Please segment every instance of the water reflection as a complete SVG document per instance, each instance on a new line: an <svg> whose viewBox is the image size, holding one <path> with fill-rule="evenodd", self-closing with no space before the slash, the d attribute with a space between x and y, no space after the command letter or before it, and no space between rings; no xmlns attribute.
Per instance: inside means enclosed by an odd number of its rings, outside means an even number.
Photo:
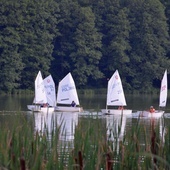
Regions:
<svg viewBox="0 0 170 170"><path fill-rule="evenodd" d="M70 151L72 151L74 147L74 140L75 130L78 123L78 113L73 113L65 112L63 113L55 113L57 118L57 125L59 132L59 140L58 142L59 154L62 158L63 153L65 156L65 158L63 162L65 164L67 164L69 160L69 155Z"/></svg>
<svg viewBox="0 0 170 170"><path fill-rule="evenodd" d="M142 119L134 118L130 118L125 116L121 117L123 116L108 115L110 116L106 116L107 140L112 142L113 150L119 153L120 147L120 143L126 143L126 135L132 135L133 129L134 128L136 133L139 133L138 140L140 141L140 145L144 148L146 149L146 148L150 147L149 144L154 138L154 140L159 139L160 143L164 146L166 130L165 119L163 118L140 118ZM139 131L135 128L139 128L141 132L137 132Z"/></svg>
<svg viewBox="0 0 170 170"><path fill-rule="evenodd" d="M52 130L56 130L56 128L58 128L59 136L59 140L62 141L73 141L74 139L74 137L75 129L78 123L78 113L68 113L70 112L61 113L57 112L59 113L52 112L54 113L44 113L36 112L38 113L34 113L35 127L36 128L34 128L36 132L42 133L46 131L49 134L51 134Z"/></svg>
<svg viewBox="0 0 170 170"><path fill-rule="evenodd" d="M34 114L34 116L35 128L34 126L35 131L41 134L46 131L47 132L49 133L47 134L50 134L54 128L55 115L54 117L53 113L45 113L37 112L32 114Z"/></svg>
<svg viewBox="0 0 170 170"><path fill-rule="evenodd" d="M141 130L140 138L141 144L143 143L144 145L144 139L145 139L144 135L146 135L146 138L149 139L155 129L158 127L160 140L162 140L163 143L165 139L165 123L163 118L156 119L154 118L147 119L145 118L137 119L139 118L128 118L125 116L106 115L108 116L105 116L106 122L106 130L107 138L109 141L113 141L113 145L114 149L117 145L119 149L119 142L124 140L124 136L127 134L125 133L133 127L131 126L135 127L138 123L142 130L142 128L146 130L146 134ZM46 114L42 113L34 113L35 123L35 131L42 133L47 130L49 134L53 131L52 130L56 128L56 125L59 130L59 140L62 141L69 142L73 142L74 140L75 130L78 124L78 117L81 119L78 115L78 113L72 113L67 112L63 113L50 113ZM86 119L90 119L90 117L86 117Z"/></svg>
<svg viewBox="0 0 170 170"><path fill-rule="evenodd" d="M59 139L62 141L73 141L74 139L75 129L78 124L78 113L74 112L76 113L70 112L65 112L63 113L56 113L57 117L57 124L60 130Z"/></svg>
<svg viewBox="0 0 170 170"><path fill-rule="evenodd" d="M106 95L98 95L90 98L87 96L80 96L80 100L85 110L93 111L91 116L80 116L76 113L53 113L49 114L35 113L32 117L32 112L27 114L32 126L32 118L33 116L35 122L34 126L34 130L40 132L48 131L50 135L52 129L60 128L59 134L59 140L63 142L72 143L71 147L74 147L74 138L75 130L79 122L79 125L83 121L83 129L80 125L82 132L85 132L89 125L88 122L93 119L93 123L95 126L98 121L97 119L100 118L99 126L95 127L95 132L101 128L105 130L104 134L107 135L108 139L118 143L114 143L114 147L116 147L116 144L119 145L119 142L124 140L124 136L128 134L128 133L132 131L131 129L136 128L136 124L138 124L138 118L127 118L115 117L114 115L106 116L101 116L99 117L93 114L94 113L99 113L95 111L100 111L100 109L105 107L105 99ZM32 101L32 96L0 96L0 111L4 111L0 113L0 124L5 124L8 122L10 129L14 123L14 118L10 115L14 115L17 110L27 110L26 105ZM158 136L164 144L165 138L166 129L170 124L170 113L164 113L164 119L155 119L155 120L144 118L140 119L139 126L146 129L147 140L151 140L150 137L152 129L157 128L157 126L159 131ZM156 106L158 102L157 95L153 96L149 95L127 95L128 108L132 108L134 110L143 110L152 104L152 105ZM142 129L139 137L139 141L141 145L145 145L145 135ZM170 102L167 106L166 112L170 109ZM11 110L11 113L2 110ZM107 128L107 131L102 127L102 123L105 128ZM22 111L22 114L27 112Z"/></svg>
<svg viewBox="0 0 170 170"><path fill-rule="evenodd" d="M164 121L165 120L162 116L161 118L134 118L132 119L132 123L133 127L135 127L137 123L138 124L140 128L140 141L141 145L145 145L145 140L151 140L152 137L157 134L156 138L160 138L159 139L162 143L162 145L165 141L165 137L166 127Z"/></svg>
<svg viewBox="0 0 170 170"><path fill-rule="evenodd" d="M120 116L110 115L106 117L107 134L109 140L115 140L113 139L118 138L118 140L123 140L124 133L126 124L126 117L124 116Z"/></svg>
<svg viewBox="0 0 170 170"><path fill-rule="evenodd" d="M126 122L127 117L125 116L108 115L107 117L106 115L106 120L107 136L107 140L112 141L113 143L113 149L117 151L118 154L119 151L119 144L122 140L123 141L124 136L125 132Z"/></svg>

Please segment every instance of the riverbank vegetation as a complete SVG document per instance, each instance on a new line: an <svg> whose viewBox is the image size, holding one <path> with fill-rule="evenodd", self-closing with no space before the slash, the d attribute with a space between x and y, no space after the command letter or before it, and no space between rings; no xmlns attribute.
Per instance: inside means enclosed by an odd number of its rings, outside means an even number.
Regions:
<svg viewBox="0 0 170 170"><path fill-rule="evenodd" d="M58 125L56 123L57 121L53 118L50 125L52 131L48 131L48 125L46 125L42 131L35 131L34 126L33 119L28 118L26 115L18 114L16 115L11 115L13 120L15 120L14 125L4 124L0 124L0 169L7 169L38 170L36 169L47 170L55 169L62 170L77 170L90 169L103 170L101 169L109 170L113 169L117 170L124 169L147 169L159 169L161 170L170 168L170 158L169 154L170 152L169 143L170 145L169 125L166 129L162 125L162 131L159 130L159 124L155 125L153 120L150 126L151 130L149 136L146 127L139 125L139 121L137 121L136 126L131 129L127 129L123 139L119 139L121 123L116 133L113 129L109 131L104 120L97 117L94 119L83 119L79 122L75 132L74 141L61 142L59 139L62 124ZM141 133L144 133L144 137L141 144ZM160 137L160 133L165 132L164 135ZM115 122L113 121L113 127Z"/></svg>
<svg viewBox="0 0 170 170"><path fill-rule="evenodd" d="M161 79L165 69L170 68L170 53L169 49L170 39L170 2L167 0L150 0L146 1L136 0L97 0L99 1L77 0L73 1L67 0L52 0L48 1L40 0L25 0L19 1L7 0L0 0L0 12L1 14L0 25L0 91L7 93L13 93L18 89L26 89L33 90L35 77L40 69L44 77L52 74L57 87L59 81L69 72L71 72L75 81L77 88L82 89L87 89L106 88L108 80L117 68L118 69L123 82L124 89L128 91L136 90L137 91L144 90L152 91L153 88L159 88Z"/></svg>
<svg viewBox="0 0 170 170"><path fill-rule="evenodd" d="M107 93L107 89L105 88L100 88L96 89L92 88L94 89L77 89L78 95L91 96L98 95L102 94L100 95L106 95ZM137 90L124 90L125 94L150 94L150 95L154 94L158 94L160 93L160 89L156 88L151 88L153 89L149 89L145 90L147 89L143 90L145 89ZM9 92L0 91L0 95L33 95L35 94L34 90L28 90L30 89L24 90L20 89L16 89L12 91L12 92L13 93Z"/></svg>

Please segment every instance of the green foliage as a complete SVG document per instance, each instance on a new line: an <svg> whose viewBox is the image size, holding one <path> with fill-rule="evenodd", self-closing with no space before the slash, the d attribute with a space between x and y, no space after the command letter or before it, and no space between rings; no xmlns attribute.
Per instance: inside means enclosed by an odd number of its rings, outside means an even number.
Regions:
<svg viewBox="0 0 170 170"><path fill-rule="evenodd" d="M20 85L21 74L23 67L22 58L19 53L19 46L21 43L21 38L18 31L18 27L20 20L20 19L16 12L17 4L15 2L11 4L8 0L8 2L4 1L6 2L1 1L0 3L1 9L0 36L0 71L0 89L6 92L10 92L14 89L19 87Z"/></svg>
<svg viewBox="0 0 170 170"><path fill-rule="evenodd" d="M102 50L103 52L103 56L101 62L101 67L103 71L107 77L111 77L111 76L116 69L120 69L121 74L122 76L126 74L127 77L129 72L128 64L130 61L130 56L128 56L128 54L131 48L129 43L129 39L130 25L128 18L128 9L125 7L121 6L121 5L120 1L115 0L115 1L106 0L105 9L105 11L103 11L103 18L105 18L104 25L101 29L103 33L103 46ZM124 68L122 70L122 64ZM123 77L123 81L125 80Z"/></svg>
<svg viewBox="0 0 170 170"><path fill-rule="evenodd" d="M130 75L129 74L130 79L129 79L131 86L135 89L139 89L143 88L145 89L152 86L153 80L161 77L165 68L167 68L169 64L169 60L166 56L166 52L169 44L169 38L167 26L166 19L163 6L158 0L154 1L155 0L151 0L147 1L128 1L131 10L129 15L131 24L130 42L131 48L130 57L131 61L128 66L131 68ZM132 72L132 67L134 69Z"/></svg>
<svg viewBox="0 0 170 170"><path fill-rule="evenodd" d="M95 27L95 16L92 11L91 8L87 7L81 7L79 13L79 20L77 26L77 28L74 34L74 38L73 38L75 45L75 50L70 55L74 63L73 72L73 74L77 75L75 79L76 80L78 85L86 85L88 81L90 85L89 79L90 80L94 81L100 78L102 78L102 74L99 70L98 66L100 59L102 55L100 51L101 47L101 35L100 35Z"/></svg>
<svg viewBox="0 0 170 170"><path fill-rule="evenodd" d="M23 0L25 1L19 2L10 0L8 1L1 1L1 25L0 30L1 34L0 43L0 50L1 84L0 88L9 92L19 87L24 89L33 86L33 82L34 78L38 71L43 69L43 73L47 74L49 70L52 58L51 54L52 54L53 47L52 42L56 35L57 31L57 4L53 0L46 2L44 0L38 1L30 0L32 1Z"/></svg>
<svg viewBox="0 0 170 170"><path fill-rule="evenodd" d="M28 0L17 1L9 0L1 0L0 3L0 71L0 91L11 93L18 89L33 89L35 76L40 69L45 77L51 73L56 83L65 76L68 72L72 72L78 88L101 88L106 87L107 82L106 79L110 77L117 68L120 72L125 90L137 90L150 89L158 86L156 82L161 79L164 70L169 68L170 64L170 53L169 49L170 41L169 37L170 31L170 2L167 0L150 0L146 1L142 0L73 0Z"/></svg>
<svg viewBox="0 0 170 170"><path fill-rule="evenodd" d="M24 88L33 87L33 82L38 71L42 70L45 75L49 74L50 64L51 66L53 47L54 49L53 41L56 36L57 36L58 10L59 12L58 6L56 2L52 0L50 1L46 1L42 0L38 1L31 0L33 1L26 1L24 5L25 5L25 10L23 10L23 14L24 26L22 32L21 30L22 36L22 44L20 47L20 52L23 58L23 61L25 65L24 69L22 73L22 80L23 82L21 87Z"/></svg>

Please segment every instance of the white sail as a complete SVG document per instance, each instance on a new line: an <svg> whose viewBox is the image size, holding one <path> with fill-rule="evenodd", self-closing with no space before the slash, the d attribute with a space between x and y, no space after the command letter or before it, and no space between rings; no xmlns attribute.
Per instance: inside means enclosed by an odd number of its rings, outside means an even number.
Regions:
<svg viewBox="0 0 170 170"><path fill-rule="evenodd" d="M112 76L108 83L107 96L107 105L112 106L126 106L126 102L123 89L121 79L119 75L118 70L116 70L114 74Z"/></svg>
<svg viewBox="0 0 170 170"><path fill-rule="evenodd" d="M51 75L50 75L44 79L44 84L46 92L47 100L47 104L48 102L49 106L56 106L56 95L55 84Z"/></svg>
<svg viewBox="0 0 170 170"><path fill-rule="evenodd" d="M75 83L71 74L72 73L68 73L59 83L57 97L57 104L68 104L70 105L73 100L76 104L77 105L79 105L79 101L77 92L76 88Z"/></svg>
<svg viewBox="0 0 170 170"><path fill-rule="evenodd" d="M167 80L167 71L166 69L163 77L163 78L161 82L160 96L159 105L161 107L165 107L166 106L167 98L168 87Z"/></svg>
<svg viewBox="0 0 170 170"><path fill-rule="evenodd" d="M47 103L47 100L46 93L43 80L42 76L41 71L39 71L37 76L35 80L35 94L34 103L36 104L40 104Z"/></svg>

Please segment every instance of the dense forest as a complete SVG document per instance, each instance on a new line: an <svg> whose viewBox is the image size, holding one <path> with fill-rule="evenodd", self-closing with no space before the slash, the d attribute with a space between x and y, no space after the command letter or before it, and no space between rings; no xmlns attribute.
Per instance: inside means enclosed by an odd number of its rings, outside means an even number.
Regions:
<svg viewBox="0 0 170 170"><path fill-rule="evenodd" d="M41 70L44 78L51 74L57 86L59 81L69 72L71 72L78 88L106 88L108 79L110 78L116 69L118 68L125 90L136 90L158 88L165 69L169 69L170 65L170 0L73 0L0 0L0 91L8 92L12 92L17 89L34 89L34 80L39 70Z"/></svg>

